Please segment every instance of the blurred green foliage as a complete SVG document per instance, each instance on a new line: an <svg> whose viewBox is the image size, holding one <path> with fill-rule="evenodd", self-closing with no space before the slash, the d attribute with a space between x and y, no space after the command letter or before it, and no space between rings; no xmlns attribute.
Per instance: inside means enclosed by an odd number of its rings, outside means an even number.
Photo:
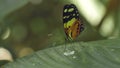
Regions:
<svg viewBox="0 0 120 68"><path fill-rule="evenodd" d="M57 46L56 45L65 43L65 35L63 26L62 17L63 7L65 4L72 3L76 4L76 6L80 8L84 8L84 6L78 6L74 0L62 0L64 1L58 0L60 1L56 0L0 0L0 42L1 44L5 44L7 43L9 45L0 45L0 46L4 47L6 46L13 50L16 55L20 54L19 53L19 51L15 50L19 47L24 46L30 47L34 50L36 51L42 49L53 46ZM84 14L83 15L81 10L80 12L82 20L83 19L85 26L85 30L81 34L77 40L86 42L90 41L94 41L104 39L112 39L119 38L120 34L120 1L118 0L99 0L96 2L102 4L105 8L105 13L100 21L98 25L94 26L87 20ZM102 32L106 32L108 31L103 31L107 29L106 28L102 29L104 30L102 31L100 30L104 23L105 23L104 21L110 16L108 15L112 15L112 19L115 20L111 23L115 25L114 26L111 32L111 33L104 35L104 33ZM92 11L90 10L86 11L88 12ZM94 6L98 6L97 4ZM90 19L93 18L92 16ZM107 27L106 25L105 27ZM18 55L17 57L19 57ZM86 4L87 6L87 3Z"/></svg>

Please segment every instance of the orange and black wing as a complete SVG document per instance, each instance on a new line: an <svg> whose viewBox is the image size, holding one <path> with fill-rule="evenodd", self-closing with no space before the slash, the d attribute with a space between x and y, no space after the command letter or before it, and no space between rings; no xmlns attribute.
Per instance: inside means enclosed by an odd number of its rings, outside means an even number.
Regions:
<svg viewBox="0 0 120 68"><path fill-rule="evenodd" d="M63 11L63 19L64 29L68 40L73 40L77 38L78 36L84 29L83 23L81 19L80 20L80 15L78 11L78 10L74 4L68 4L64 6Z"/></svg>

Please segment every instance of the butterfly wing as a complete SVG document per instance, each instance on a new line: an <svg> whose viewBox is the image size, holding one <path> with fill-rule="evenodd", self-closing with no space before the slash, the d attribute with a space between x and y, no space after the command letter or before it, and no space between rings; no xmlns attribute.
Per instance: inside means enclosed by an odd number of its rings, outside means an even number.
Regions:
<svg viewBox="0 0 120 68"><path fill-rule="evenodd" d="M63 11L63 17L64 29L68 40L72 40L76 39L76 37L81 33L79 32L83 31L84 27L83 28L83 24L79 16L80 16L80 15L75 5L73 4L68 4L64 6Z"/></svg>

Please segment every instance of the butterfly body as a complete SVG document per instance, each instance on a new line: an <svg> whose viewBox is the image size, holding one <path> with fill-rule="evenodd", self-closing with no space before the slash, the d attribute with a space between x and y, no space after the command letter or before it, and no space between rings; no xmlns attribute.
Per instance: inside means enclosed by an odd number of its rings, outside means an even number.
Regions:
<svg viewBox="0 0 120 68"><path fill-rule="evenodd" d="M63 20L65 33L67 37L67 40L72 40L76 39L83 30L84 28L83 23L79 16L80 16L80 15L75 5L73 4L68 4L70 5L65 5L63 11Z"/></svg>

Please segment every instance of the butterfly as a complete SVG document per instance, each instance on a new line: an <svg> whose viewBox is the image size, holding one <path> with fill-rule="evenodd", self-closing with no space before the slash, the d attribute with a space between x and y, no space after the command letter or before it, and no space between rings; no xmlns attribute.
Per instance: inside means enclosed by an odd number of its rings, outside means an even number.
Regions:
<svg viewBox="0 0 120 68"><path fill-rule="evenodd" d="M84 29L84 26L82 20L80 19L80 15L77 8L74 4L68 4L64 6L63 11L63 18L64 30L67 37L65 38L68 40L75 40Z"/></svg>

